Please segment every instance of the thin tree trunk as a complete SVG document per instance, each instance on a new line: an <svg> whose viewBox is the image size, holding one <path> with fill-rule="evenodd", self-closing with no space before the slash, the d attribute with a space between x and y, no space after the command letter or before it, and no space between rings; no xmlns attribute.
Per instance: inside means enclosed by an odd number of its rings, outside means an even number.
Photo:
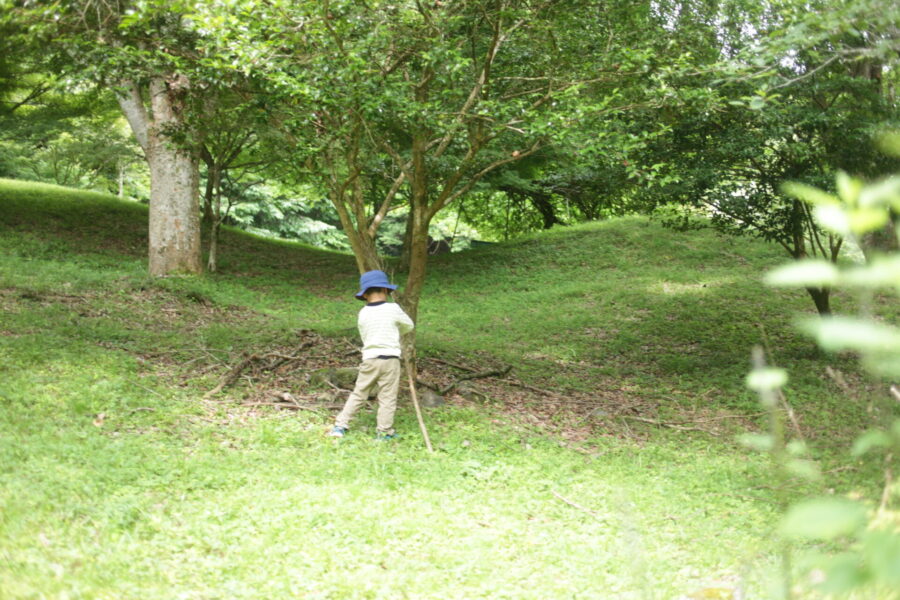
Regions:
<svg viewBox="0 0 900 600"><path fill-rule="evenodd" d="M207 267L208 272L213 273L217 272L217 255L218 239L221 223L221 218L215 218L211 226L210 231L209 249Z"/></svg>
<svg viewBox="0 0 900 600"><path fill-rule="evenodd" d="M221 213L221 170L214 165L208 170L207 191L209 195L207 199L209 205L211 220L207 267L209 272L217 272L217 257L218 239L223 216Z"/></svg>
<svg viewBox="0 0 900 600"><path fill-rule="evenodd" d="M349 242L360 274L370 270L382 269L381 261L378 255L374 237L368 233L365 222L360 225L354 223L342 199L334 195L340 192L333 190L331 196L332 203L337 210L342 227Z"/></svg>
<svg viewBox="0 0 900 600"><path fill-rule="evenodd" d="M831 316L830 303L830 288L821 288L807 287L806 289L813 301L820 316Z"/></svg>
<svg viewBox="0 0 900 600"><path fill-rule="evenodd" d="M403 240L399 268L400 272L408 273L410 268L411 258L413 220L410 214L407 219Z"/></svg>
<svg viewBox="0 0 900 600"><path fill-rule="evenodd" d="M549 195L542 192L532 192L529 196L533 206L538 210L541 215L544 229L549 229L558 224L562 224L557 216Z"/></svg>
<svg viewBox="0 0 900 600"><path fill-rule="evenodd" d="M202 212L203 218L203 223L212 224L214 220L213 197L213 188L214 190L213 177L211 171L213 168L207 161L207 174Z"/></svg>

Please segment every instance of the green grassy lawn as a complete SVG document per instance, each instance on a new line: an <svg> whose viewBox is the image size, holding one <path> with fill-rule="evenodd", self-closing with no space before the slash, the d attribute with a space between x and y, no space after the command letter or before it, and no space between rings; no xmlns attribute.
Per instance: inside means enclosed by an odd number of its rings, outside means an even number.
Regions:
<svg viewBox="0 0 900 600"><path fill-rule="evenodd" d="M726 239L705 231L676 235L645 219L630 218L553 231L489 248L436 257L431 263L419 321L420 353L474 366L511 364L517 378L579 403L520 395L496 382L483 388L498 395L481 402L454 401L425 413L437 453L425 453L409 406L398 412L398 443L376 443L372 413L363 413L350 436L337 444L323 435L334 411L285 412L241 406L261 382L239 382L211 401L202 398L244 351L289 347L304 328L335 338L355 336L355 265L349 256L224 230L218 275L150 281L145 274L146 208L104 196L0 179L0 598L461 598L692 598L769 597L777 576L772 530L777 521L766 459L738 447L733 434L759 426L757 402L743 387L751 346L766 339L775 360L792 373L787 397L825 474L820 482L791 486L793 498L824 490L873 492L878 474L842 459L853 436L878 417L877 387L860 377L851 358L822 356L791 326L796 313L811 312L812 302L800 292L772 292L758 283L764 271L784 260L776 248L748 239ZM824 374L827 366L841 370L853 389L844 393ZM693 430L654 426L628 417L698 425ZM308 386L301 372L286 384L297 394ZM834 308L852 310L852 298L838 296ZM885 318L897 319L897 308L883 306ZM344 353L336 359L351 367L357 359Z"/></svg>

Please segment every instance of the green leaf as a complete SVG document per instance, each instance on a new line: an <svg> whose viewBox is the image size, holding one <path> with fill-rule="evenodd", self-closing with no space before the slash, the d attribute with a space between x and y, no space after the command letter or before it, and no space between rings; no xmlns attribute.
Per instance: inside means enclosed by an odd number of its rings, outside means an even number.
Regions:
<svg viewBox="0 0 900 600"><path fill-rule="evenodd" d="M869 568L875 580L890 588L900 589L900 532L884 530L867 531L863 539L863 546Z"/></svg>
<svg viewBox="0 0 900 600"><path fill-rule="evenodd" d="M813 205L839 205L840 201L834 196L815 187L797 182L785 182L781 187L783 193L790 196Z"/></svg>
<svg viewBox="0 0 900 600"><path fill-rule="evenodd" d="M900 176L894 176L866 186L861 192L859 198L859 205L863 207L874 207L886 209L890 206L896 207L900 201Z"/></svg>
<svg viewBox="0 0 900 600"><path fill-rule="evenodd" d="M827 318L809 320L802 324L803 328L815 336L819 345L824 349L830 351L853 350L875 352L892 352L900 350L900 329L881 323L848 317L831 317Z"/></svg>
<svg viewBox="0 0 900 600"><path fill-rule="evenodd" d="M786 384L788 380L787 372L783 369L768 367L764 368L756 369L747 375L746 384L748 388L758 392L775 390Z"/></svg>
<svg viewBox="0 0 900 600"><path fill-rule="evenodd" d="M852 451L853 456L858 457L863 455L873 449L878 448L882 448L890 446L891 442L890 436L885 432L881 430L874 430L865 433L857 439L854 443Z"/></svg>
<svg viewBox="0 0 900 600"><path fill-rule="evenodd" d="M843 171L839 171L836 176L836 184L839 196L845 203L854 207L857 203L860 193L863 188L863 182L856 178L851 177Z"/></svg>
<svg viewBox="0 0 900 600"><path fill-rule="evenodd" d="M864 266L846 270L841 277L841 283L848 286L868 288L874 288L892 286L900 286L900 254L883 257L876 257Z"/></svg>
<svg viewBox="0 0 900 600"><path fill-rule="evenodd" d="M750 110L761 110L765 107L766 103L765 99L759 96L754 96L750 98L749 105Z"/></svg>
<svg viewBox="0 0 900 600"><path fill-rule="evenodd" d="M866 207L860 207L849 211L849 223L851 231L856 234L862 234L878 230L885 226L889 221L889 213L886 208Z"/></svg>
<svg viewBox="0 0 900 600"><path fill-rule="evenodd" d="M851 234L862 234L877 230L887 224L889 220L889 214L886 208L868 206L855 208L848 208L836 205L819 205L814 208L813 214L821 226L841 236L847 236Z"/></svg>
<svg viewBox="0 0 900 600"><path fill-rule="evenodd" d="M791 539L828 540L854 534L866 525L866 508L860 504L844 498L817 498L799 503L790 508L782 521L780 530L783 535Z"/></svg>
<svg viewBox="0 0 900 600"><path fill-rule="evenodd" d="M740 444L750 449L762 452L767 452L771 450L775 444L772 436L767 434L748 433L740 435L737 439Z"/></svg>
<svg viewBox="0 0 900 600"><path fill-rule="evenodd" d="M832 263L822 260L809 259L799 261L779 267L771 271L766 275L764 280L767 285L774 286L800 286L804 287L815 286L832 286L836 284L839 278L839 271Z"/></svg>
<svg viewBox="0 0 900 600"><path fill-rule="evenodd" d="M819 204L813 209L813 213L817 222L824 228L832 232L842 236L846 236L852 233L850 218L845 208L839 205L829 204Z"/></svg>
<svg viewBox="0 0 900 600"><path fill-rule="evenodd" d="M816 586L820 591L830 594L843 595L859 588L867 583L868 574L862 565L862 558L858 553L848 552L829 558L822 566L826 579L820 584Z"/></svg>
<svg viewBox="0 0 900 600"><path fill-rule="evenodd" d="M817 464L810 460L802 459L790 459L785 465L787 472L798 477L811 481L819 479L821 476L821 472Z"/></svg>
<svg viewBox="0 0 900 600"><path fill-rule="evenodd" d="M878 135L877 144L881 151L892 156L900 157L900 131L882 133L879 137Z"/></svg>

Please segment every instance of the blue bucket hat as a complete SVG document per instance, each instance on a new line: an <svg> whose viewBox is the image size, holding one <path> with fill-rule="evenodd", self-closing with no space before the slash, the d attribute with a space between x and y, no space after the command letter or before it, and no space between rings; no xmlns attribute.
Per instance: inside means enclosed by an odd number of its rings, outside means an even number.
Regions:
<svg viewBox="0 0 900 600"><path fill-rule="evenodd" d="M396 290L398 286L389 283L388 277L383 271L377 270L372 270L362 274L360 278L360 291L355 296L357 299L364 300L363 295L368 288L386 288L392 290Z"/></svg>

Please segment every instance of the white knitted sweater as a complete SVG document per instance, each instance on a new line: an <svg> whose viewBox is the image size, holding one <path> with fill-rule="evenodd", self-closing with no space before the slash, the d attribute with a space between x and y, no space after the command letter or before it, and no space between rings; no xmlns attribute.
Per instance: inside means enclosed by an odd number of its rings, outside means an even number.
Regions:
<svg viewBox="0 0 900 600"><path fill-rule="evenodd" d="M414 327L414 323L398 304L386 302L378 302L367 305L360 310L358 318L358 326L363 344L362 356L363 360L384 356L401 356L402 352L400 341L400 335L411 331Z"/></svg>

